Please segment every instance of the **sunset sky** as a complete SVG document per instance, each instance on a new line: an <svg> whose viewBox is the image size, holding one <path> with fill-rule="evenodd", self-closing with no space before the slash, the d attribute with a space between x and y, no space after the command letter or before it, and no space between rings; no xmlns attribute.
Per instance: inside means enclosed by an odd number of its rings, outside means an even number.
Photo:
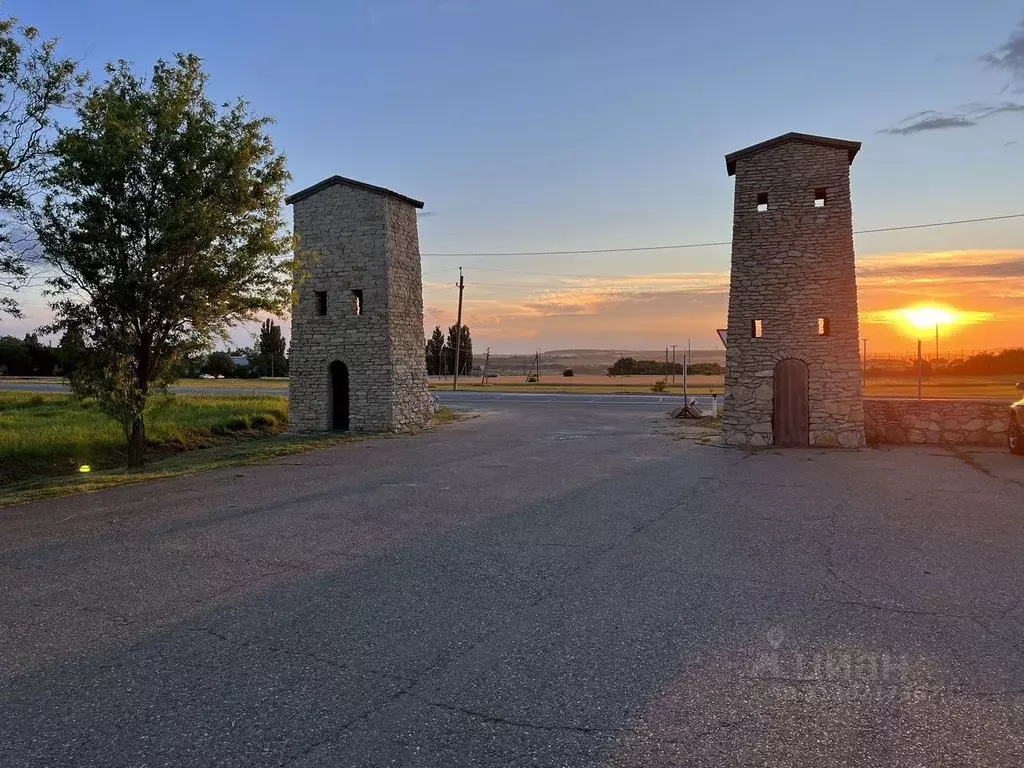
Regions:
<svg viewBox="0 0 1024 768"><path fill-rule="evenodd" d="M726 174L724 154L789 130L863 141L852 171L856 230L1024 213L1024 4L1017 2L758 2L684 3L677 0L299 0L218 0L142 3L132 0L10 0L5 10L63 40L63 49L100 75L104 61L124 57L147 69L156 58L187 50L205 57L215 99L246 96L255 111L275 117L274 138L289 159L294 191L339 173L427 201L420 223L426 322L454 323L458 266L464 266L467 282L465 316L477 348L501 352L562 348L657 348L670 344L719 345L714 330L726 322L729 246L572 255L492 256L488 253L602 249L729 241L733 182ZM1024 345L1024 218L856 236L863 334L873 351L909 351L919 334L930 340L934 331L910 329L902 310L918 305L943 307L959 320L940 330L942 343L958 350ZM0 334L22 334L48 319L41 296L25 294L26 321L0 320Z"/></svg>

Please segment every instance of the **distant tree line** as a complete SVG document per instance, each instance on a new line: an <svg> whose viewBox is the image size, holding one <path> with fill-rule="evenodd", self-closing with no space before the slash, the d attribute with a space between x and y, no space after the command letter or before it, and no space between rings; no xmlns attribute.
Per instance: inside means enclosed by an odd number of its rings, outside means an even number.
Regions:
<svg viewBox="0 0 1024 768"><path fill-rule="evenodd" d="M458 325L449 326L447 337L442 331L440 326L436 326L430 338L426 340L425 350L427 375L449 375L455 372L455 364L456 342L458 331ZM473 361L472 340L469 327L463 324L461 331L461 339L459 347L459 375L467 375L471 373L473 368Z"/></svg>
<svg viewBox="0 0 1024 768"><path fill-rule="evenodd" d="M40 344L37 334L26 334L23 340L9 335L0 337L0 375L15 376L48 376L59 375L65 370L73 369L73 359L76 353L67 342L68 338L67 333L58 347Z"/></svg>
<svg viewBox="0 0 1024 768"><path fill-rule="evenodd" d="M983 352L971 356L964 360L946 363L942 361L935 362L928 360L921 360L922 375L926 377L937 376L976 376L1015 375L1024 376L1024 348L1011 348L997 353ZM894 365L873 365L867 368L866 373L867 378L916 378L918 373L918 362L914 359Z"/></svg>
<svg viewBox="0 0 1024 768"><path fill-rule="evenodd" d="M253 347L181 356L172 363L173 378L194 378L205 374L230 378L253 378L288 375L288 358L286 344L279 326L268 318L261 327L260 334ZM28 334L22 339L10 336L0 337L0 375L13 376L55 376L72 377L80 365L87 364L95 357L95 351L87 346L81 334L69 329L63 335L57 347L40 344L37 334ZM238 364L231 358L243 358L245 364Z"/></svg>
<svg viewBox="0 0 1024 768"><path fill-rule="evenodd" d="M656 375L663 375L667 373L681 375L685 372L689 375L721 375L725 369L718 363L695 363L687 365L678 362L674 364L655 360L637 360L631 357L622 357L607 369L607 376Z"/></svg>

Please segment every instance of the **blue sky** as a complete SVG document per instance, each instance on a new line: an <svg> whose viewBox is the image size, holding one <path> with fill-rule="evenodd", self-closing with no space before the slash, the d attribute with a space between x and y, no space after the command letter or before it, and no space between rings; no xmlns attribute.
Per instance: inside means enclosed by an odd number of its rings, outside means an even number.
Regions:
<svg viewBox="0 0 1024 768"><path fill-rule="evenodd" d="M420 219L423 253L575 249L728 240L731 226L732 180L726 175L723 154L790 130L864 141L853 170L856 227L869 228L1024 211L1024 112L1009 110L974 120L986 107L1018 103L1012 68L991 67L981 57L1009 41L1024 15L1020 2L757 2L687 3L664 0L370 0L280 2L220 0L147 3L125 0L7 2L6 11L62 39L62 48L99 76L105 61L125 57L142 69L181 50L204 57L215 98L246 97L256 112L276 117L275 141L288 156L296 190L337 172L426 200L429 215ZM478 344L503 352L562 347L656 347L691 339L711 347L726 308L720 277L728 270L729 248L579 256L423 258L427 322L453 323L455 266L467 269L467 316ZM1024 219L1000 223L859 237L857 251L878 269L908 254L963 251L956 263L995 262L1024 279ZM899 135L879 132L929 109L923 120L976 123ZM898 297L864 301L861 306L881 311ZM31 296L29 325L43 312ZM586 275L576 280L522 271Z"/></svg>

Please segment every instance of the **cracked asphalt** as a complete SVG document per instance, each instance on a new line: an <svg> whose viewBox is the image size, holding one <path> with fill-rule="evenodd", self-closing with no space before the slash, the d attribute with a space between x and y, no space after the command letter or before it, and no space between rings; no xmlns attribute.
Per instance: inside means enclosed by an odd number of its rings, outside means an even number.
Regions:
<svg viewBox="0 0 1024 768"><path fill-rule="evenodd" d="M367 441L286 460L0 511L0 670L1 766L786 766L1018 766L1024 763L1024 462L992 452L960 456L933 449L744 453L682 440L663 416L623 410L519 406L413 437Z"/></svg>

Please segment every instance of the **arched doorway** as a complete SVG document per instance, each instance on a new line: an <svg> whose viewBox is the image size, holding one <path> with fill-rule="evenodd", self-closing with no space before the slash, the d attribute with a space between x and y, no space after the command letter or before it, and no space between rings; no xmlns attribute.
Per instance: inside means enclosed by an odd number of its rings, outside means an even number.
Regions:
<svg viewBox="0 0 1024 768"><path fill-rule="evenodd" d="M328 419L332 430L339 431L347 431L349 427L349 379L348 370L345 364L339 361L333 361L329 367L329 388Z"/></svg>
<svg viewBox="0 0 1024 768"><path fill-rule="evenodd" d="M774 377L773 412L772 421L774 445L780 447L809 447L809 424L808 369L806 364L799 359L788 358L779 362L775 368Z"/></svg>

